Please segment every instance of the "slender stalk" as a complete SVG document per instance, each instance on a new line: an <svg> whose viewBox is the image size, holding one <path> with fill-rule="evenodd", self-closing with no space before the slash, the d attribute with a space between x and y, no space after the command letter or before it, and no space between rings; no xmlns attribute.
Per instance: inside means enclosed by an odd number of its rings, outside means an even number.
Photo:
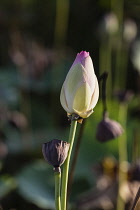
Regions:
<svg viewBox="0 0 140 210"><path fill-rule="evenodd" d="M107 110L107 102L106 89L106 85L108 76L108 72L105 72L100 76L99 81L103 80L102 81L102 97L103 111L103 116L106 114Z"/></svg>
<svg viewBox="0 0 140 210"><path fill-rule="evenodd" d="M132 144L132 162L135 163L136 163L137 159L139 159L139 138L138 131L139 133L138 129L140 128L137 129L136 127L134 130L134 138Z"/></svg>
<svg viewBox="0 0 140 210"><path fill-rule="evenodd" d="M60 171L56 171L54 172L55 180L55 204L56 210L61 210L60 194L61 180L61 168Z"/></svg>
<svg viewBox="0 0 140 210"><path fill-rule="evenodd" d="M135 197L131 210L134 210L140 197L140 186Z"/></svg>
<svg viewBox="0 0 140 210"><path fill-rule="evenodd" d="M66 38L67 34L67 30L69 15L69 4L70 4L69 0L56 0L56 17L55 26L54 43L55 47L60 47L65 46Z"/></svg>
<svg viewBox="0 0 140 210"><path fill-rule="evenodd" d="M70 143L70 147L69 149L68 156L63 166L62 181L61 197L61 206L62 210L66 210L67 193L67 189L68 177L69 166L71 154L74 141L76 130L77 125L77 121L75 120L74 119L71 123L70 131L69 136L68 142Z"/></svg>
<svg viewBox="0 0 140 210"><path fill-rule="evenodd" d="M129 50L128 46L124 46L122 50L122 64L120 65L122 65L121 69L123 70L123 77L120 81L120 87L125 90L126 88L127 79L127 75L128 61Z"/></svg>
<svg viewBox="0 0 140 210"><path fill-rule="evenodd" d="M120 149L119 147L120 151L119 149L120 153L119 151L120 156L120 160L123 161L127 161L127 141L126 136L127 138L126 134L126 130L127 114L127 104L121 103L119 109L119 121L122 125L125 131L123 135L120 137L124 140L121 142L120 143Z"/></svg>
<svg viewBox="0 0 140 210"><path fill-rule="evenodd" d="M111 0L111 6L112 10L117 16L119 24L119 28L117 36L117 43L116 56L115 73L114 71L115 75L114 87L117 91L117 89L121 89L124 88L120 85L122 85L124 86L124 82L126 82L124 77L125 75L121 73L124 72L123 66L123 62L125 62L123 55L123 37L123 27L124 11L124 0ZM125 66L126 68L126 63ZM121 74L121 78L120 76Z"/></svg>
<svg viewBox="0 0 140 210"><path fill-rule="evenodd" d="M118 142L119 158L119 169L118 186L118 191L117 208L115 209L120 210L124 210L125 208L125 203L122 199L120 195L120 190L123 184L126 181L127 177L127 173L126 175L127 169L127 161L127 137L125 132L124 133L123 135L119 137ZM126 127L127 111L127 104L120 104L119 115L119 122L123 125L124 131L125 131L126 131Z"/></svg>
<svg viewBox="0 0 140 210"><path fill-rule="evenodd" d="M101 74L105 71L107 71L109 75L108 80L109 80L107 88L108 96L110 99L112 92L112 73L111 69L112 61L112 40L110 36L107 40L102 40L101 43L99 51L99 60L100 74Z"/></svg>
<svg viewBox="0 0 140 210"><path fill-rule="evenodd" d="M68 198L69 198L71 191L71 189L73 181L74 173L75 169L78 156L80 147L83 134L85 126L85 121L86 123L85 118L80 128L77 139L76 138L76 143L73 157L70 171L69 175L68 188Z"/></svg>

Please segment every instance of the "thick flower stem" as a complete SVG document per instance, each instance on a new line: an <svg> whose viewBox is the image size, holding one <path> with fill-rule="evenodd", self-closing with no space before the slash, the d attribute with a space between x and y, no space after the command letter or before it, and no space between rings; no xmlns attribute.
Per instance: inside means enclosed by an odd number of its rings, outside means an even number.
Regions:
<svg viewBox="0 0 140 210"><path fill-rule="evenodd" d="M82 139L85 126L85 119L84 119L80 127L80 128L77 139L76 140L75 149L73 155L72 163L71 164L71 168L69 174L68 189L68 199L67 199L68 201L70 196L71 190L71 189L73 181L74 174L77 161L78 156L81 143Z"/></svg>
<svg viewBox="0 0 140 210"><path fill-rule="evenodd" d="M139 188L136 195L134 200L133 203L131 210L135 210L135 208L140 197L140 186Z"/></svg>
<svg viewBox="0 0 140 210"><path fill-rule="evenodd" d="M111 98L113 85L112 82L112 78L111 65L112 59L111 61L112 49L112 42L113 44L111 37L109 37L108 40L103 40L101 41L101 45L99 51L100 55L99 53L100 64L99 62L100 68L100 74L103 74L104 71L107 71L109 75L108 79L108 83L107 88L108 98Z"/></svg>
<svg viewBox="0 0 140 210"><path fill-rule="evenodd" d="M74 141L75 134L76 132L77 122L78 121L74 120L71 122L71 126L70 130L68 143L70 143L70 146L67 158L63 166L62 182L61 197L61 208L62 210L66 210L67 193L68 175L69 167L69 166L71 154Z"/></svg>
<svg viewBox="0 0 140 210"><path fill-rule="evenodd" d="M55 182L55 204L56 210L61 210L60 194L61 180L61 171L57 172L58 171L54 172Z"/></svg>
<svg viewBox="0 0 140 210"><path fill-rule="evenodd" d="M127 137L125 132L123 135L119 137L118 142L119 158L119 168L118 185L118 191L117 208L115 209L120 210L124 210L125 208L125 204L120 195L120 192L123 185L126 182L127 178ZM126 127L127 111L127 105L125 104L120 104L119 115L119 120L121 124L122 124L125 131L126 131Z"/></svg>
<svg viewBox="0 0 140 210"><path fill-rule="evenodd" d="M100 77L99 80L101 81L102 79L102 97L103 111L103 118L105 114L106 114L107 110L107 104L106 89L106 85L108 76L108 72L104 72Z"/></svg>
<svg viewBox="0 0 140 210"><path fill-rule="evenodd" d="M70 4L69 0L56 0L56 12L55 29L55 34L54 41L55 47L65 46L66 37L67 33L67 29L69 16L69 4ZM61 28L60 26L61 24Z"/></svg>

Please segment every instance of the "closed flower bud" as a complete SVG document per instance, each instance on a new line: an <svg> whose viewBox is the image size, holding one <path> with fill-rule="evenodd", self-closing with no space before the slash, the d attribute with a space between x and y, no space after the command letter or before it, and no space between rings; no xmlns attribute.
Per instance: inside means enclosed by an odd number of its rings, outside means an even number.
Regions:
<svg viewBox="0 0 140 210"><path fill-rule="evenodd" d="M78 53L76 58L74 62L67 75L61 90L60 99L61 104L64 109L68 114L69 115L74 114L74 113L83 118L86 118L91 115L96 104L98 100L99 94L99 90L98 83L94 70L93 64L88 52L84 51L83 51L79 53Z"/></svg>
<svg viewBox="0 0 140 210"><path fill-rule="evenodd" d="M59 168L64 162L67 157L68 152L69 148L69 146L70 144L64 141L56 139L54 139L48 142L44 143L43 142L42 149L43 155L46 161L55 168Z"/></svg>
<svg viewBox="0 0 140 210"><path fill-rule="evenodd" d="M109 117L106 117L98 124L96 136L98 141L102 142L106 142L112 139L114 139L118 137L123 133L123 129L121 125L117 122L108 118Z"/></svg>

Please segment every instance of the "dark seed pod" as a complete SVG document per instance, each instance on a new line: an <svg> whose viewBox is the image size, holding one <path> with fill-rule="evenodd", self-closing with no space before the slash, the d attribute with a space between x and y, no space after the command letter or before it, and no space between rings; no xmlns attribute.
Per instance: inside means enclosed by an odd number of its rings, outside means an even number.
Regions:
<svg viewBox="0 0 140 210"><path fill-rule="evenodd" d="M70 144L64 141L56 139L54 139L48 142L44 143L43 142L42 149L43 155L46 161L55 168L59 168L64 162L67 157L68 152Z"/></svg>
<svg viewBox="0 0 140 210"><path fill-rule="evenodd" d="M129 171L128 176L129 174L129 179L132 181L140 181L140 160L139 160L134 164L132 165Z"/></svg>
<svg viewBox="0 0 140 210"><path fill-rule="evenodd" d="M123 129L121 125L117 122L108 118L109 117L105 117L98 125L97 128L96 137L98 141L102 142L106 142L112 139L114 139L118 137L123 133Z"/></svg>

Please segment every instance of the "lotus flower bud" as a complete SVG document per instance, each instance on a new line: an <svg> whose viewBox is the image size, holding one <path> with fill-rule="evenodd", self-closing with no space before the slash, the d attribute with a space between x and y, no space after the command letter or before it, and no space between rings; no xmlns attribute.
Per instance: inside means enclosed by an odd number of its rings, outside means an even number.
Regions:
<svg viewBox="0 0 140 210"><path fill-rule="evenodd" d="M97 127L97 131L96 135L97 139L101 142L105 142L109 140L114 139L118 137L123 133L123 129L121 125L117 122L108 118L109 117L104 117L104 119L99 123Z"/></svg>
<svg viewBox="0 0 140 210"><path fill-rule="evenodd" d="M89 52L83 51L79 53L78 53L74 62L67 75L61 90L60 99L61 104L65 111L70 115L74 114L74 113L83 118L86 118L91 115L96 104L98 100L99 94L99 90L98 83L94 70L93 64L90 55L89 57Z"/></svg>
<svg viewBox="0 0 140 210"><path fill-rule="evenodd" d="M42 148L43 155L45 160L56 169L58 169L59 172L59 168L64 162L67 157L68 152L69 148L69 146L70 144L64 141L56 139L54 139L49 142L43 143Z"/></svg>

